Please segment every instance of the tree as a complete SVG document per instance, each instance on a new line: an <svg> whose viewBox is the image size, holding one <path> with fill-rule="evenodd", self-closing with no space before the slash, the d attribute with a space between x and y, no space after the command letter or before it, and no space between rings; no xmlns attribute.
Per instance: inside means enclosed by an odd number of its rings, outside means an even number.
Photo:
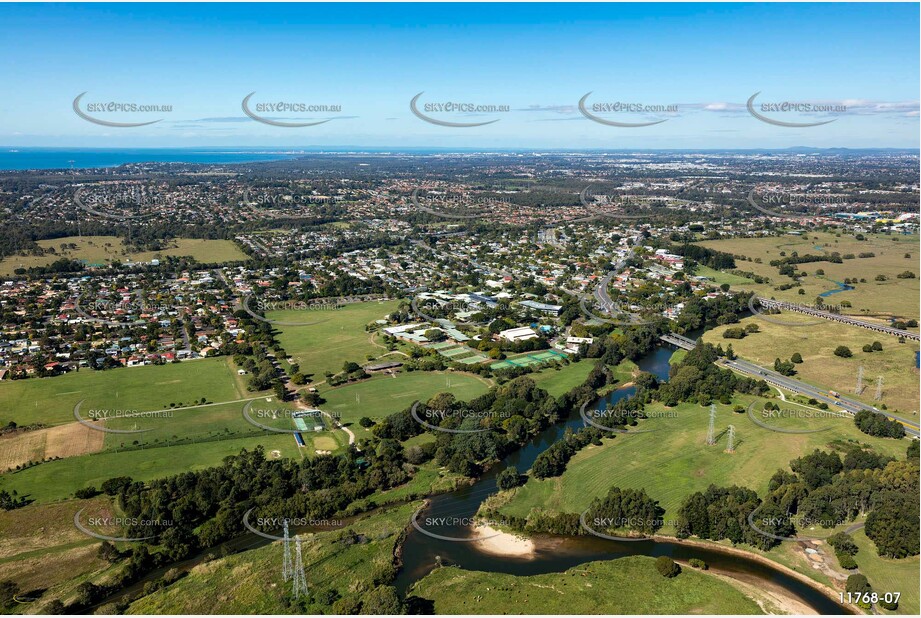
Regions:
<svg viewBox="0 0 921 618"><path fill-rule="evenodd" d="M66 609L63 603L60 599L53 599L44 609L45 612L50 615L63 615L66 613Z"/></svg>
<svg viewBox="0 0 921 618"><path fill-rule="evenodd" d="M852 357L852 353L850 349L843 345L839 345L834 351L834 355L844 358L848 358Z"/></svg>
<svg viewBox="0 0 921 618"><path fill-rule="evenodd" d="M403 606L397 594L396 590L393 586L381 585L364 594L362 598L361 608L360 613L366 615L398 615L403 613Z"/></svg>
<svg viewBox="0 0 921 618"><path fill-rule="evenodd" d="M797 364L801 364L803 361L801 354L798 352L796 352L791 356L790 361L793 363Z"/></svg>
<svg viewBox="0 0 921 618"><path fill-rule="evenodd" d="M507 490L519 486L521 483L521 478L516 468L514 467L510 467L501 471L496 477L497 487L501 490Z"/></svg>
<svg viewBox="0 0 921 618"><path fill-rule="evenodd" d="M905 493L890 491L884 493L885 499L880 499L880 504L870 512L866 520L865 533L875 544L880 556L892 558L902 558L919 554L919 529L918 525L919 511L916 487L914 499Z"/></svg>
<svg viewBox="0 0 921 618"><path fill-rule="evenodd" d="M846 591L853 594L859 594L869 592L871 588L865 575L859 574L853 574L848 577L846 583Z"/></svg>
<svg viewBox="0 0 921 618"><path fill-rule="evenodd" d="M843 553L852 556L856 555L858 551L858 546L853 541L851 536L843 532L840 532L833 535L827 539L828 544L832 546L837 553Z"/></svg>
<svg viewBox="0 0 921 618"><path fill-rule="evenodd" d="M681 571L681 567L670 558L667 556L659 556L656 560L655 565L657 570L663 577L670 578L676 577Z"/></svg>
<svg viewBox="0 0 921 618"><path fill-rule="evenodd" d="M84 582L77 586L76 591L77 595L76 600L79 605L86 607L92 605L100 598L103 588L91 582Z"/></svg>
<svg viewBox="0 0 921 618"><path fill-rule="evenodd" d="M358 422L360 426L367 429L375 425L374 421L368 417L361 417Z"/></svg>

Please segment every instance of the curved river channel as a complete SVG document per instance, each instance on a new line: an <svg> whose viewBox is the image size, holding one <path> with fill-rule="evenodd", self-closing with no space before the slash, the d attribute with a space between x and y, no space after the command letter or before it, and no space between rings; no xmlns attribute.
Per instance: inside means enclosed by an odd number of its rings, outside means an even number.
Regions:
<svg viewBox="0 0 921 618"><path fill-rule="evenodd" d="M670 556L681 561L694 557L702 559L712 568L739 580L773 588L782 588L786 594L813 608L818 614L853 614L854 611L788 574L761 562L738 555L730 555L720 550L672 542L650 541L618 542L591 536L579 537L536 535L535 540L550 540L550 544L538 543L535 555L526 559L498 556L480 551L476 543L435 539L409 526L402 552L403 565L394 584L401 594L405 594L414 583L433 570L439 562L472 570L527 575L561 572L585 562L615 559L631 555ZM522 448L508 456L472 485L451 492L430 497L427 509L420 517L472 518L485 498L497 492L495 478L499 471L513 465L522 473L529 469L538 455L561 438L568 426L575 430L584 426L579 412L575 410L566 421L543 431ZM249 532L188 558L148 572L136 582L111 594L89 609L90 611L141 590L146 582L155 580L171 568L187 571L204 561L208 555L219 555L222 548L235 552L262 547L272 541ZM667 379L672 348L663 345L638 361L638 366L663 380ZM437 534L455 539L470 539L471 531L468 525L438 526ZM625 387L612 392L596 404L598 409L634 393L634 387ZM300 533L320 530L303 527L293 531ZM347 524L367 513L343 520ZM630 438L620 435L617 440ZM542 550L542 545L553 546Z"/></svg>
<svg viewBox="0 0 921 618"><path fill-rule="evenodd" d="M535 554L527 558L498 556L478 550L477 543L462 541L472 537L471 529L464 520L473 517L485 499L496 492L496 474L507 467L514 466L522 473L529 469L538 455L561 438L567 428L578 429L585 424L577 410L566 421L543 431L522 448L508 456L472 485L444 494L431 497L427 508L418 519L440 518L461 519L458 525L447 524L427 529L438 535L459 540L447 540L434 538L410 527L402 552L403 566L394 585L404 595L413 584L432 570L439 562L471 570L526 575L561 572L585 562L614 559L634 555L658 556L665 555L681 560L700 558L713 568L742 581L783 588L786 594L806 604L820 614L853 614L852 610L792 576L759 561L713 549L673 542L649 541L618 542L591 536L573 537L541 534L534 537L538 541ZM674 350L667 346L661 346L637 362L638 366L664 380L668 378L668 361ZM598 409L634 394L634 387L625 387L612 392L596 404ZM616 440L631 438L619 435ZM541 539L554 542L541 543Z"/></svg>

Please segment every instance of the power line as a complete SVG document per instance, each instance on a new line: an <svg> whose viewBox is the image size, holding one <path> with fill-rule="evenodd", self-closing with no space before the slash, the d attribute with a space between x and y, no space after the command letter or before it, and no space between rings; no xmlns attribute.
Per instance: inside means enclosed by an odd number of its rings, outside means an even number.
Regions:
<svg viewBox="0 0 921 618"><path fill-rule="evenodd" d="M302 548L301 541L299 536L295 536L295 563L293 572L292 593L295 599L299 599L302 593L305 597L308 593L308 589L304 569L302 554Z"/></svg>

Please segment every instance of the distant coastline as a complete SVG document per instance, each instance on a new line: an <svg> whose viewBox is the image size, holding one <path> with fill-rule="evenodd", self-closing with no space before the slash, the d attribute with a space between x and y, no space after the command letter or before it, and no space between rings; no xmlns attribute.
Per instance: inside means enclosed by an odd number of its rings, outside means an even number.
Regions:
<svg viewBox="0 0 921 618"><path fill-rule="evenodd" d="M78 148L29 148L5 147L0 149L0 170L9 171L67 169L72 167L76 169L114 167L126 164L149 163L224 164L283 160L308 154L298 149L279 149L275 151L267 149L255 149L249 150L237 148L227 149L188 148L139 149Z"/></svg>
<svg viewBox="0 0 921 618"><path fill-rule="evenodd" d="M806 146L787 148L721 149L706 148L686 149L615 148L611 149L587 148L533 148L417 147L356 146L348 145L325 147L210 147L166 148L116 148L40 147L0 146L0 171L107 168L128 164L157 163L205 164L234 164L276 161L318 154L357 155L405 154L414 155L454 154L461 155L484 154L555 154L614 155L652 153L789 153L856 156L861 154L885 151L896 153L918 153L917 149L895 148L814 148Z"/></svg>

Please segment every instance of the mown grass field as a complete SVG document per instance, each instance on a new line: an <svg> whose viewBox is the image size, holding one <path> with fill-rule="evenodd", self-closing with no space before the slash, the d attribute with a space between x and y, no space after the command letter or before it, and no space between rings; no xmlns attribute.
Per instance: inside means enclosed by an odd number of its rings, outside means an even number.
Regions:
<svg viewBox="0 0 921 618"><path fill-rule="evenodd" d="M871 445L876 450L900 459L904 459L907 440L895 440L870 437L858 431L850 418L777 418L764 421L781 428L800 429L806 426L828 430L809 434L783 434L759 427L744 414L733 413L732 406L717 405L716 429L719 439L716 446L705 445L709 413L708 407L685 403L669 410L657 403L647 407L646 414L662 416L642 420L638 429L658 429L651 432L605 439L601 447L589 446L574 456L562 477L540 480L531 478L502 506L502 513L525 518L532 509L576 513L585 510L594 498L605 495L610 487L642 488L665 509L663 535L675 532L673 523L683 498L712 484L747 486L762 495L766 493L769 479L778 468L788 469L789 461L817 449L827 449L834 440L850 440ZM728 436L723 432L731 423L736 429L736 448L734 453L725 452ZM760 412L764 399L741 396L736 401L746 406L756 400L755 411ZM794 408L793 404L772 400L784 408ZM678 416L668 418L669 411Z"/></svg>
<svg viewBox="0 0 921 618"><path fill-rule="evenodd" d="M4 424L11 420L19 424L42 423L49 425L74 422L73 410L75 405L82 400L81 413L86 418L90 409L147 411L168 409L171 403L198 403L203 396L208 402L230 401L257 395L240 392L235 385L235 371L226 357L215 357L156 366L126 367L103 371L85 369L59 376L0 382L0 419Z"/></svg>
<svg viewBox="0 0 921 618"><path fill-rule="evenodd" d="M365 365L368 355L378 356L387 351L383 346L372 341L372 334L365 331L365 325L385 317L399 307L399 301L374 301L347 305L339 309L308 311L271 311L266 314L269 319L284 322L319 322L315 324L294 326L280 325L276 327L280 332L277 337L285 350L299 365L301 373L312 374L314 382L322 381L326 372L337 373L341 371L344 363L348 360Z"/></svg>
<svg viewBox="0 0 921 618"><path fill-rule="evenodd" d="M788 326L777 324L757 316L745 318L736 326L757 325L760 331L740 339L725 339L721 336L727 327L717 327L706 332L703 338L705 342L726 347L730 342L736 354L745 359L771 369L775 359L788 360L793 353L800 352L804 362L796 365L797 378L826 389L834 390L878 407L883 402L891 411L898 410L907 417L917 422L919 406L919 377L915 357L918 347L916 342L899 343L897 338L857 327L814 318L800 314L786 312L769 318L800 326ZM859 366L864 368L864 391L859 395L854 394ZM842 358L832 354L838 345L847 346L854 355L850 358ZM883 396L881 402L874 401L877 376L883 376ZM862 346L878 341L884 346L882 351L868 353L862 351Z"/></svg>
<svg viewBox="0 0 921 618"><path fill-rule="evenodd" d="M873 542L867 538L863 530L859 530L852 535L859 548L859 553L855 556L860 572L866 576L874 590L882 596L886 592L900 592L899 607L895 612L887 612L878 606L874 606L882 613L894 613L912 615L918 615L920 609L919 602L919 556L901 559L889 559L878 556Z"/></svg>
<svg viewBox="0 0 921 618"><path fill-rule="evenodd" d="M66 237L55 239L38 241L37 244L45 250L54 249L55 253L47 253L41 256L10 256L0 261L0 275L12 275L17 268L26 268L49 265L60 259L84 260L90 264L101 264L121 261L148 262L153 259L161 259L168 256L177 256L190 257L201 263L214 263L247 260L248 256L240 250L234 242L229 240L190 239L181 238L170 241L170 246L161 251L129 252L123 244L123 239L113 236L86 236L82 237Z"/></svg>
<svg viewBox="0 0 921 618"><path fill-rule="evenodd" d="M327 412L340 414L342 423L348 425L358 438L366 437L371 434L357 423L364 416L379 421L391 414L407 408L416 400L423 402L442 392L451 392L459 401L466 401L486 392L489 387L483 379L470 374L451 372L428 372L416 371L398 373L393 377L384 375L334 388L320 387L320 393L327 402L318 407Z"/></svg>
<svg viewBox="0 0 921 618"><path fill-rule="evenodd" d="M559 397L573 388L583 383L593 368L596 361L591 359L587 360L583 359L577 362L566 365L560 368L551 367L543 370L538 373L529 374L530 378L539 386L555 397Z"/></svg>
<svg viewBox="0 0 921 618"><path fill-rule="evenodd" d="M15 490L40 504L72 497L74 490L90 486L99 487L104 480L120 476L129 476L136 480L145 481L193 470L199 470L220 464L224 457L237 454L244 448L252 449L259 445L263 446L268 454L274 450L280 451L282 457L300 458L314 451L298 447L290 434L274 434L257 437L210 441L191 444L100 453L47 462L16 473L8 473L0 476L0 489L10 491Z"/></svg>
<svg viewBox="0 0 921 618"><path fill-rule="evenodd" d="M756 603L730 584L712 575L687 567L675 578L664 578L656 571L654 558L635 556L610 561L592 562L572 568L562 573L522 576L465 570L455 567L441 567L415 584L411 594L434 601L436 614L538 614L551 615L622 614L763 614Z"/></svg>
<svg viewBox="0 0 921 618"><path fill-rule="evenodd" d="M284 599L291 589L281 578L281 542L202 564L192 569L188 576L168 587L134 602L126 614L247 614L332 613L327 606L309 606L303 612L287 606ZM342 531L324 532L302 536L304 565L311 594L332 589L347 599L359 599L373 587L372 580L380 570L391 564L395 545L408 520L421 503L410 503L368 516L353 523L348 528L369 538L367 543L348 544L335 542Z"/></svg>
<svg viewBox="0 0 921 618"><path fill-rule="evenodd" d="M832 233L810 232L801 236L789 235L765 238L736 238L701 242L700 245L734 255L742 255L761 262L736 260L737 268L771 278L771 283L762 285L721 279L717 283L728 282L734 289L755 291L766 296L794 302L813 303L819 294L837 288L833 281L842 281L846 278L865 278L867 283L858 283L855 290L839 292L825 298L826 304L836 304L846 300L854 306L846 312L861 315L891 315L918 319L921 279L899 279L895 276L909 269L919 276L919 235L867 235L867 240L859 241L852 236L843 234L839 237ZM849 253L874 252L876 257L845 260L840 264L817 262L795 265L797 272L804 271L809 275L802 279L805 295L799 295L797 289L782 291L774 289L780 284L792 281L789 277L779 275L777 268L769 265L770 260L781 259L781 251L789 257L794 250L800 255L838 252L843 255ZM886 275L889 280L882 282L874 281L878 274ZM824 270L824 279L815 275L817 269ZM709 270L697 273L708 277Z"/></svg>

